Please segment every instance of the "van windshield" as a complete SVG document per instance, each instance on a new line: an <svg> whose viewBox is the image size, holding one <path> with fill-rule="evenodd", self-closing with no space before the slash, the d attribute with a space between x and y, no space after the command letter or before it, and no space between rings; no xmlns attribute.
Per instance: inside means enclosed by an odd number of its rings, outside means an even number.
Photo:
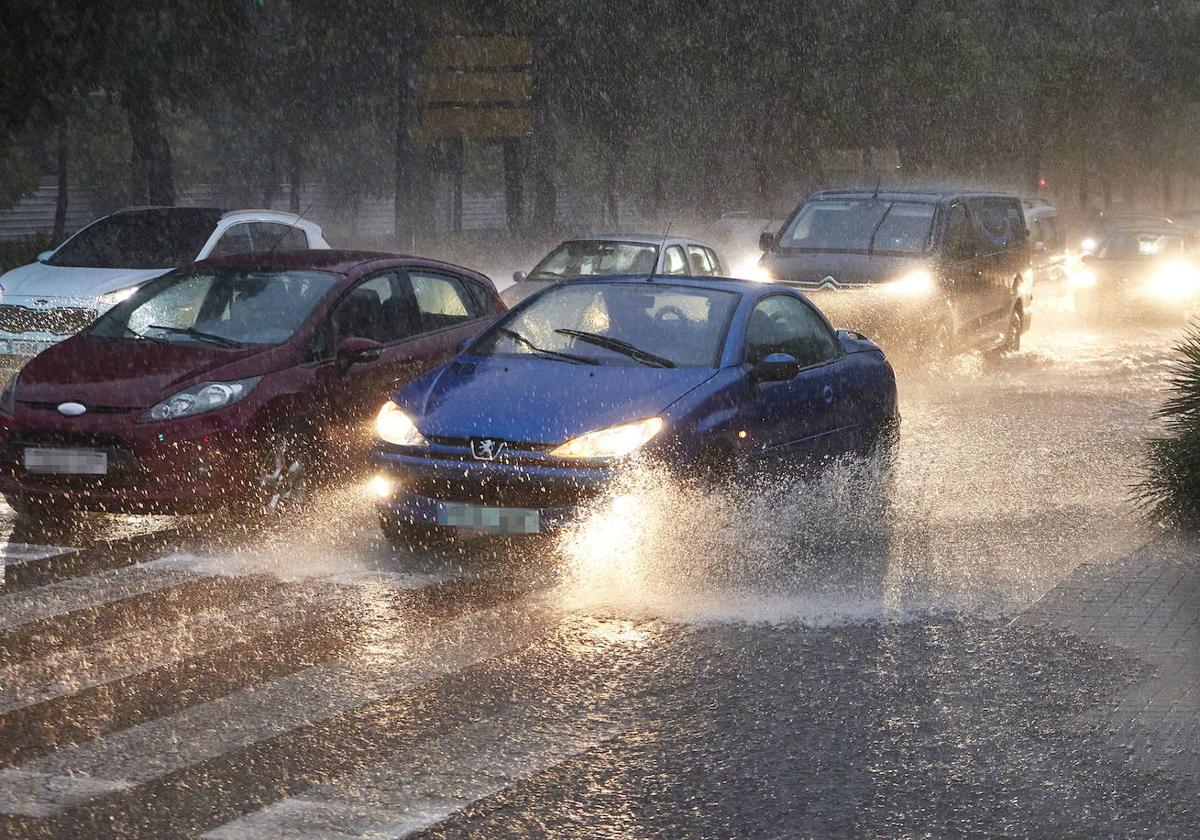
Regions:
<svg viewBox="0 0 1200 840"><path fill-rule="evenodd" d="M792 220L779 239L779 246L782 250L902 253L922 253L928 250L934 215L934 205L928 203L889 201L869 198L825 199L806 203Z"/></svg>

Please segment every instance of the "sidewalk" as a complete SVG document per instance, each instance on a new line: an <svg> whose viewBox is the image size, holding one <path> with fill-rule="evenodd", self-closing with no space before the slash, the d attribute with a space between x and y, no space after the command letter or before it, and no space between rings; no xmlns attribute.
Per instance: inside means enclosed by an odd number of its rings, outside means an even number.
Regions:
<svg viewBox="0 0 1200 840"><path fill-rule="evenodd" d="M1142 545L1113 552L1083 564L1016 620L1022 623L1057 628L1093 641L1125 648L1146 663L1150 674L1116 697L1112 705L1092 710L1088 718L1112 731L1113 746L1148 770L1160 770L1174 776L1200 778L1200 537L1159 535L1148 537Z"/></svg>

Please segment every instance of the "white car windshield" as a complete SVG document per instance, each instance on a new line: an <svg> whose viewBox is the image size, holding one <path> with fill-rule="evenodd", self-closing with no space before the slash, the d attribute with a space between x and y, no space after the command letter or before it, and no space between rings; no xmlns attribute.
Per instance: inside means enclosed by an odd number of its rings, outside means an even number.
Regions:
<svg viewBox="0 0 1200 840"><path fill-rule="evenodd" d="M658 247L650 244L604 240L581 240L565 242L552 251L529 275L530 280L553 280L591 276L610 276L648 274L653 272L657 262Z"/></svg>
<svg viewBox="0 0 1200 840"><path fill-rule="evenodd" d="M53 266L68 267L141 269L165 269L185 265L194 261L212 234L221 215L219 210L183 208L165 208L121 213L101 219L85 228L60 247L46 263Z"/></svg>

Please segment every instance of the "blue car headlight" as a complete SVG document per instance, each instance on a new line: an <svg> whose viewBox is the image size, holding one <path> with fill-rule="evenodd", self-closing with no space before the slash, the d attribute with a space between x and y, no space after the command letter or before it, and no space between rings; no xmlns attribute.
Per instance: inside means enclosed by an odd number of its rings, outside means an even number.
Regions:
<svg viewBox="0 0 1200 840"><path fill-rule="evenodd" d="M255 387L262 377L253 377L237 381L201 383L178 393L154 406L139 418L139 422L162 421L192 416L225 408L243 399Z"/></svg>
<svg viewBox="0 0 1200 840"><path fill-rule="evenodd" d="M407 447L428 447L429 443L424 436L420 433L412 419L393 402L389 400L381 409L376 418L376 433L381 440L391 444Z"/></svg>
<svg viewBox="0 0 1200 840"><path fill-rule="evenodd" d="M550 454L557 457L582 459L615 458L627 455L641 448L660 432L664 424L660 417L651 417L590 432L575 438L553 449Z"/></svg>

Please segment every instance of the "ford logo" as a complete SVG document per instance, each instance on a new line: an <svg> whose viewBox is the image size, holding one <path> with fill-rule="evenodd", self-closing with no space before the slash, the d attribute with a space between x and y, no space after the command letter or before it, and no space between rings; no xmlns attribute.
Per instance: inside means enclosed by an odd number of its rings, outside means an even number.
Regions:
<svg viewBox="0 0 1200 840"><path fill-rule="evenodd" d="M64 416L73 417L81 415L85 413L87 409L84 405L76 402L67 402L60 404L57 408L58 412Z"/></svg>

